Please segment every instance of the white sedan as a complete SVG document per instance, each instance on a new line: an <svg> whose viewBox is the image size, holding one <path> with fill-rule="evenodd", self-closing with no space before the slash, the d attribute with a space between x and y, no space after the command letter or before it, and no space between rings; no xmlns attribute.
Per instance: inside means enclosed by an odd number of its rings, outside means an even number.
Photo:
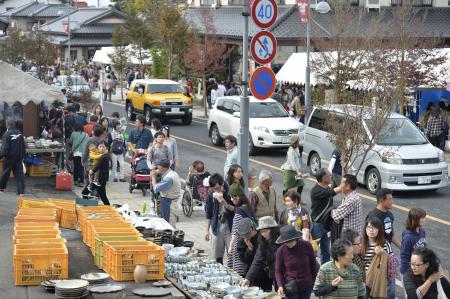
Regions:
<svg viewBox="0 0 450 299"><path fill-rule="evenodd" d="M289 115L280 103L272 99L260 100L250 96L249 117L250 115L249 124L249 150L250 154L254 154L257 148L289 148L288 134L299 134L299 131L303 125ZM207 124L211 141L215 145L221 145L225 136L230 135L237 137L240 130L240 96L219 97L211 109Z"/></svg>

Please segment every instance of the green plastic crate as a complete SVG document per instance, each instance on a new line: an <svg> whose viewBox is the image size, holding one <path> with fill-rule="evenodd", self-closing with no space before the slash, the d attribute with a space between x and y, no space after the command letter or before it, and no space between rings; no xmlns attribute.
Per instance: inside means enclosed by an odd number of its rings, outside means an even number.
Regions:
<svg viewBox="0 0 450 299"><path fill-rule="evenodd" d="M94 260L95 264L98 268L103 269L103 241L131 241L146 240L141 237L135 236L114 236L100 237L96 236L95 239L95 245L94 243L95 249Z"/></svg>

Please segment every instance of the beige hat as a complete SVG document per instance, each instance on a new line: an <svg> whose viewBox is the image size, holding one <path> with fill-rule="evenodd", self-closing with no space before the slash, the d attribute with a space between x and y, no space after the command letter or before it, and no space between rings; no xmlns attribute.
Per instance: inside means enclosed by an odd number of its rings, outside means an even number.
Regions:
<svg viewBox="0 0 450 299"><path fill-rule="evenodd" d="M293 144L299 140L299 136L296 134L290 134L288 135L288 139L291 145L292 144Z"/></svg>
<svg viewBox="0 0 450 299"><path fill-rule="evenodd" d="M273 217L269 216L264 216L259 219L259 224L257 228L257 230L272 228L274 228L278 226L278 225L274 219Z"/></svg>

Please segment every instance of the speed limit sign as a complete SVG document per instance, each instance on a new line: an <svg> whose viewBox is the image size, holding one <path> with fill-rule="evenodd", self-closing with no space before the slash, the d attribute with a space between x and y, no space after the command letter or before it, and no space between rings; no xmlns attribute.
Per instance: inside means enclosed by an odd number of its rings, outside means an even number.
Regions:
<svg viewBox="0 0 450 299"><path fill-rule="evenodd" d="M278 9L275 0L254 0L252 7L252 18L254 22L258 27L263 28L268 28L274 24L277 18L278 14Z"/></svg>

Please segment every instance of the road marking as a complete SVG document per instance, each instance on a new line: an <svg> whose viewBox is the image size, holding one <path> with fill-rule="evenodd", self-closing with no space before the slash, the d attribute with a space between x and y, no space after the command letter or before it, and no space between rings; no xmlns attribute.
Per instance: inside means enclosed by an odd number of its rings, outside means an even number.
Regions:
<svg viewBox="0 0 450 299"><path fill-rule="evenodd" d="M172 134L171 136L182 141L186 142L206 148L219 152L226 154L226 150L221 149L208 145L198 142L181 137ZM281 169L270 164L253 159L249 159L249 161L262 166L272 169L281 173ZM450 226L450 221L445 220L434 216L427 214L426 218L430 220L434 221L447 226ZM364 198L373 202L376 202L376 198L372 196L367 195L360 193L358 193L360 197ZM393 204L393 207L400 210L405 212L409 212L409 208L397 204ZM311 182L314 183L318 182L313 178L307 178L305 179Z"/></svg>

